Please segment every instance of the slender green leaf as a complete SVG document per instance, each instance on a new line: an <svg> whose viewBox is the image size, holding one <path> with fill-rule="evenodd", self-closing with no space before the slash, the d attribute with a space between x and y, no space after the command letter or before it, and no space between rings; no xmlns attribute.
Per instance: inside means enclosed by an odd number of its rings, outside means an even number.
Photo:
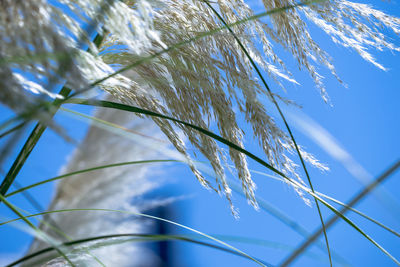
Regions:
<svg viewBox="0 0 400 267"><path fill-rule="evenodd" d="M223 251L238 256L248 258L234 250L213 244L201 241L182 235L163 235L141 234L113 234L111 235L107 235L99 236L76 240L71 241L63 243L64 246L71 246L83 244L95 241L101 241L109 239L114 239L109 242L104 244L96 244L92 246L88 245L91 249L101 247L113 245L128 242L147 242L178 241L182 241L186 242L204 246ZM49 247L26 256L5 266L5 267L9 267L17 265L22 263L26 261L44 254L54 251L54 248ZM262 262L266 266L272 266L272 264L267 263L261 260L258 261ZM115 238L119 238L122 240L115 240ZM130 239L126 239L130 237Z"/></svg>
<svg viewBox="0 0 400 267"><path fill-rule="evenodd" d="M233 250L260 265L265 266L264 264L240 250L214 237L179 223L169 220L155 216L150 215L142 213L138 213L134 212L121 210L105 209L92 209L86 208L88 209L64 209L44 212L31 215L14 219L9 221L0 223L0 226L5 225L12 222L20 220L24 218L27 220L26 218L48 214L56 213L71 212L84 211L82 212L89 211L110 212L114 212L128 214L147 218L160 221L177 226L181 228L185 229L200 235L206 238L214 241L228 248Z"/></svg>
<svg viewBox="0 0 400 267"><path fill-rule="evenodd" d="M54 248L71 266L75 266L69 259L58 245L56 245L48 238L46 236L41 230L34 225L27 219L28 217L19 212L18 208L16 207L5 199L1 193L0 196L0 200L11 210L18 216L19 216L18 220L22 220L31 228L36 232L42 235L48 243L52 244Z"/></svg>
<svg viewBox="0 0 400 267"><path fill-rule="evenodd" d="M81 170L65 174L48 179L41 181L25 187L20 188L6 195L5 197L9 197L16 194L23 192L27 190L43 184L61 179L67 177L79 174L98 170L107 168L123 166L130 165L138 164L155 163L181 162L181 161L169 159L161 159L159 160L148 160L134 161L126 162L111 164L104 165Z"/></svg>

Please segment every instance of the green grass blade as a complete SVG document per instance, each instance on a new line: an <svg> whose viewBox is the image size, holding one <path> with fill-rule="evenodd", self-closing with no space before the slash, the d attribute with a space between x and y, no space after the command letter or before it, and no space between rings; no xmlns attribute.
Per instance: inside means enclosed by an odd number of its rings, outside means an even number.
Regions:
<svg viewBox="0 0 400 267"><path fill-rule="evenodd" d="M1 134L0 135L0 139L22 128L26 125L26 122L22 122L18 124L17 125Z"/></svg>
<svg viewBox="0 0 400 267"><path fill-rule="evenodd" d="M328 203L317 194L313 192L298 182L291 179L289 179L289 182L294 186L296 186L301 189L305 191L316 198L329 209L334 212L334 214L342 219L348 224L356 230L363 236L373 244L385 254L395 263L399 266L400 266L400 262L394 257L377 242L371 237L367 234L359 227L343 214ZM291 262L291 258L287 258L281 265L282 266L286 266Z"/></svg>
<svg viewBox="0 0 400 267"><path fill-rule="evenodd" d="M138 164L157 163L179 162L183 162L181 161L169 159L160 159L158 160L146 160L136 161L124 162L99 166L85 169L65 174L41 181L25 187L20 188L6 195L5 197L9 197L16 194L23 192L27 190L43 184L61 179L75 175L79 174L98 170L107 168L118 167L122 166Z"/></svg>
<svg viewBox="0 0 400 267"><path fill-rule="evenodd" d="M177 226L177 227L185 229L202 236L232 250L233 250L251 260L261 266L265 266L264 264L242 251L212 236L199 231L179 223L169 220L155 216L150 215L142 213L138 213L134 212L121 210L105 209L92 209L86 208L88 209L64 209L44 212L30 215L23 218L28 218L48 214L67 212L72 212L83 211L81 212L89 211L110 212L114 212L128 214L147 218L163 222ZM23 219L21 217L9 221L0 223L0 226L16 221Z"/></svg>
<svg viewBox="0 0 400 267"><path fill-rule="evenodd" d="M269 214L274 217L294 231L303 237L307 238L311 233L293 219L292 219L286 214L262 198L257 195L255 195L256 200L260 208ZM331 251L333 260L336 261L344 266L350 266L346 259L334 251ZM232 181L228 178L228 183L232 190L237 193L241 196L245 198L245 196L240 187L237 183ZM316 246L322 251L326 253L325 244L318 241L315 242ZM285 181L279 178L277 178L281 181ZM253 173L255 171L249 170Z"/></svg>
<svg viewBox="0 0 400 267"><path fill-rule="evenodd" d="M370 217L364 213L336 199L321 193L317 192L315 193L335 203L340 205L345 208L353 212L370 221L376 224L382 228L395 235L398 237L400 237L400 233L399 233L385 225L374 219Z"/></svg>
<svg viewBox="0 0 400 267"><path fill-rule="evenodd" d="M65 240L72 240L71 238L60 229L54 221L48 219L50 222L45 221L45 220L34 217L41 225L45 225L59 235L59 237L65 238ZM84 252L90 256L97 262L101 265L101 266L106 267L100 260L87 249L85 248L83 248ZM20 208L17 209L25 213L29 216L29 212L25 211ZM30 199L34 202L36 202L32 195L31 197L34 199ZM43 209L38 210L38 212L44 211L43 210ZM14 185L18 182L15 181L13 185ZM62 247L64 246L62 245L57 245ZM29 192L25 192L23 193L27 193ZM39 203L36 204L40 205ZM52 249L54 250L53 246Z"/></svg>
<svg viewBox="0 0 400 267"><path fill-rule="evenodd" d="M63 243L64 246L71 246L83 244L95 241L107 241L107 239L114 239L107 243L99 244L94 244L95 248L108 246L122 243L131 242L151 242L174 241L182 241L208 247L226 252L237 256L244 257L243 255L234 250L217 245L205 242L188 237L184 235L163 235L141 234L112 234L110 235L106 235L87 238L75 240ZM19 259L9 264L4 267L11 267L24 262L31 259L50 252L54 251L54 248L48 247ZM262 262L267 266L272 266L270 263ZM122 240L115 240L115 238L119 238ZM91 247L90 245L87 247ZM261 262L263 261L259 260Z"/></svg>
<svg viewBox="0 0 400 267"><path fill-rule="evenodd" d="M347 206L353 206L356 204L373 189L380 184L394 173L400 166L400 160L398 160L393 164L380 175L372 182L366 187L358 193L348 202ZM290 263L293 260L299 255L313 242L317 239L321 232L321 229L319 229L309 236L309 238L294 251L285 261ZM333 216L328 220L327 225L329 227L335 223L340 216ZM343 215L348 209L345 207L338 212Z"/></svg>
<svg viewBox="0 0 400 267"><path fill-rule="evenodd" d="M27 218L28 218L28 216L24 216L21 212L19 212L18 208L9 202L0 194L0 200L11 210L18 216L19 216L18 220L22 220L31 228L36 232L42 234L43 232L29 221ZM75 266L69 259L65 254L60 248L60 247L54 244L52 244L54 248L70 265L74 267ZM46 235L43 235L43 236L49 244L53 243L50 239L46 238Z"/></svg>
<svg viewBox="0 0 400 267"><path fill-rule="evenodd" d="M374 219L367 215L356 209L351 207L353 205L350 201L350 204L346 204L332 197L322 193L316 191L314 193L339 205L345 208L340 211L338 212L343 213L344 209L348 209L370 221L380 227L386 230L395 235L400 237L400 233L397 232ZM258 174L269 177L282 182L286 181L282 178L276 177L261 172L249 170ZM299 189L301 189L307 193L309 193L307 188L298 186ZM327 224L326 225L326 229L328 229L331 225L330 221L332 220L330 219L329 219ZM256 197L260 200L259 203L265 203L264 202L266 201L259 197ZM307 234L303 237L309 238L310 236L311 235ZM268 206L267 205L268 211L272 208ZM306 232L306 230L301 230L303 231L299 232L301 235L301 232ZM277 213L279 214L279 218L284 215ZM241 193L240 190L238 193L242 194ZM260 204L260 208L261 207L263 206ZM232 183L234 182L230 182L230 184Z"/></svg>

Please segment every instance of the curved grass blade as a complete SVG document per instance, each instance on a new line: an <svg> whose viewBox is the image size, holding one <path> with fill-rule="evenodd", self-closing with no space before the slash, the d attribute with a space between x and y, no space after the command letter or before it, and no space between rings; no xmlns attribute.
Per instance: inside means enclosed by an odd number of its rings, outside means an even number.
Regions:
<svg viewBox="0 0 400 267"><path fill-rule="evenodd" d="M361 234L372 243L385 254L397 265L400 266L400 262L394 257L378 243L371 237L368 235L360 228L353 222L348 218L345 216L324 200L314 193L309 191L308 193L314 196L315 197L328 208L341 218L360 233ZM285 262L280 265L281 266L287 266L289 265Z"/></svg>
<svg viewBox="0 0 400 267"><path fill-rule="evenodd" d="M264 264L242 251L210 235L204 233L197 230L176 222L155 216L150 215L142 213L138 213L134 212L121 210L105 209L92 209L86 208L88 209L65 209L49 211L30 215L23 218L28 218L47 214L67 212L88 211L110 212L114 212L128 214L147 218L160 221L177 226L195 233L222 245L230 249L235 251L240 254L256 263L261 266L265 266ZM21 217L9 221L0 223L0 226L16 221L23 219Z"/></svg>
<svg viewBox="0 0 400 267"><path fill-rule="evenodd" d="M283 177L287 177L284 174L266 162L257 156L237 145L233 143L214 133L190 123L185 122L181 120L165 115L148 110L133 106L126 105L110 101L81 99L77 98L73 98L66 101L66 103L85 105L91 106L111 108L126 111L137 113L169 120L186 126L196 130L208 136L213 138L226 145L233 148L242 153L248 156L257 162L266 167L272 171Z"/></svg>
<svg viewBox="0 0 400 267"><path fill-rule="evenodd" d="M65 240L71 241L72 239L59 228L56 223L48 218L49 222L46 221L42 219L38 219L35 217L40 223L41 224L45 225L48 227L60 236L60 237L65 238ZM35 200L33 196L25 196L29 202L33 205L38 209L38 212L40 212L44 209L41 208L39 203ZM101 261L86 248L83 248L84 252L94 259L100 265L104 267L107 267ZM29 215L30 214L26 211L19 208L19 210ZM15 180L13 186L17 183ZM62 245L56 245L58 246L65 247ZM29 193L27 192L22 192L27 194ZM55 250L52 246L51 249ZM35 206L39 205L39 207Z"/></svg>
<svg viewBox="0 0 400 267"><path fill-rule="evenodd" d="M294 137L285 117L278 104L274 96L260 70L255 62L243 44L234 32L220 14L214 9L210 3L205 0L199 0L205 3L213 12L218 18L227 28L237 42L239 46L249 60L251 64L261 80L269 95L273 103L277 109L284 123L297 152L311 189L314 193L314 188L303 158ZM323 217L320 209L319 204L316 198L314 198L318 213L324 233L325 240L329 259L330 265L332 267L332 261L329 243L328 238L326 231Z"/></svg>
<svg viewBox="0 0 400 267"><path fill-rule="evenodd" d="M349 201L348 206L353 206L356 204L365 196L378 185L381 183L396 171L400 166L400 159L386 170L377 178L370 184L361 191ZM300 245L298 249L291 254L285 261L289 263L292 261L300 254L316 239L317 239L320 234L321 230L319 229L313 233L304 243ZM345 207L340 210L338 215L330 218L328 222L328 227L334 224L340 216L340 215L345 213L348 209Z"/></svg>
<svg viewBox="0 0 400 267"><path fill-rule="evenodd" d="M182 162L182 161L170 159L161 159L157 160L146 160L136 161L124 162L112 164L104 165L96 167L81 170L61 175L48 179L41 181L14 191L6 195L5 197L9 197L16 194L23 192L27 190L43 184L61 179L71 176L79 174L98 170L108 168L137 164L158 163L178 162Z"/></svg>
<svg viewBox="0 0 400 267"><path fill-rule="evenodd" d="M332 197L325 194L318 192L314 193L337 204L343 207L343 209L348 209L370 221L380 227L399 237L400 237L400 233L399 233L385 225L356 209L351 207L353 203L346 204ZM274 179L283 182L285 182L285 180L281 178L266 174L261 172L256 171L252 171L261 175L273 178ZM259 199L260 207L262 207L262 205L266 201L259 197L256 197ZM308 188L301 188L299 185L298 188L303 190L307 193ZM310 238L310 234L307 234L302 236L305 236L303 237ZM327 229L330 227L331 223L325 225ZM320 232L322 235L322 229L321 229L316 232ZM267 206L269 211L270 210L270 206ZM306 230L301 231L306 233ZM238 191L237 192L241 194L241 193L242 192ZM343 210L339 212L343 213ZM282 213L278 215L282 216ZM317 242L315 239L312 240ZM232 189L236 191L233 187Z"/></svg>
<svg viewBox="0 0 400 267"><path fill-rule="evenodd" d="M22 220L31 228L36 232L38 233L42 233L42 231L34 225L27 219L28 217L29 216L25 216L17 210L19 209L9 202L0 194L0 200L12 211L18 216L19 216L18 220ZM53 245L54 249L72 266L74 267L75 266L69 259L65 254L60 248L60 246L53 244L55 245L52 244L53 242L44 235L43 234L43 238L45 238L47 242Z"/></svg>
<svg viewBox="0 0 400 267"><path fill-rule="evenodd" d="M269 203L264 199L256 195L255 196L256 200L260 208L269 214L274 217L294 231L303 237L308 238L311 233L302 226L292 219L287 215ZM350 263L344 258L333 250L331 252L333 261L336 261L344 266L350 266ZM237 183L232 181L228 178L228 183L232 190L240 195L245 198L245 196L240 188ZM317 240L315 244L322 251L326 253L325 244L320 242ZM285 181L277 177L273 177L278 179L283 182ZM264 176L268 174L262 173ZM250 170L251 173L255 171Z"/></svg>
<svg viewBox="0 0 400 267"><path fill-rule="evenodd" d="M22 128L26 125L26 122L22 122L18 124L17 125L1 134L0 135L0 139Z"/></svg>
<svg viewBox="0 0 400 267"><path fill-rule="evenodd" d="M128 242L151 242L174 241L182 241L195 244L204 246L223 251L237 256L244 257L243 255L234 250L213 244L201 241L182 235L163 235L141 234L114 234L110 235L106 235L87 238L75 240L63 243L64 246L72 246L76 245L83 244L95 241L119 238L124 238L123 240L119 241L114 240L108 243L111 244L95 244L96 248L99 247L109 246L111 245ZM26 256L4 267L11 267L46 253L52 252L55 248L49 247ZM258 261L262 262L267 266L274 266L270 264L260 260ZM130 239L126 239L127 237L131 237Z"/></svg>
<svg viewBox="0 0 400 267"><path fill-rule="evenodd" d="M395 235L400 238L400 233L399 233L383 224L376 220L370 217L364 213L356 209L351 207L351 206L344 203L322 193L317 192L315 193L335 203L340 205L346 209L350 210L355 213L368 220L376 224L382 228Z"/></svg>

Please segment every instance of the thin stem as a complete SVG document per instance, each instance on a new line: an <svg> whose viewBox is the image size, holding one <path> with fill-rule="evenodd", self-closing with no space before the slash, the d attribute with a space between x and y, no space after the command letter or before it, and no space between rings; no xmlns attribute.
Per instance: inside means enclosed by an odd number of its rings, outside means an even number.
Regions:
<svg viewBox="0 0 400 267"><path fill-rule="evenodd" d="M356 205L360 201L367 195L374 190L374 188L380 184L393 174L400 166L400 159L391 166L367 186L352 198L347 205L349 207L344 207L338 212L343 215L350 209L348 208ZM319 228L305 241L294 251L284 261L281 266L287 266L294 261L297 257L301 255L303 251L307 249L310 245L318 239L322 232L322 228ZM337 213L329 219L325 225L326 229L330 228L340 217Z"/></svg>
<svg viewBox="0 0 400 267"><path fill-rule="evenodd" d="M110 234L112 235L107 235L92 237L81 239L71 241L63 243L64 246L71 246L88 243L90 242L109 239L113 239L113 243L115 243L115 238L125 238L129 237L132 239L126 239L122 242L144 241L148 242L149 241L157 242L161 242L170 240L183 241L200 245L223 251L228 253L242 257L247 258L247 257L240 253L232 249L227 248L217 245L206 242L201 241L181 235L163 235L141 234ZM9 264L4 267L11 267L46 253L50 252L55 249L51 247L48 247L34 253L26 256L16 261ZM272 266L272 265L261 260L259 258L258 261L263 262L267 266Z"/></svg>
<svg viewBox="0 0 400 267"><path fill-rule="evenodd" d="M12 204L6 200L2 194L0 194L0 200L13 212L21 219L31 228L36 232L40 234L42 233L40 229L38 228L27 219L23 214L19 212L17 207L16 207ZM75 266L68 258L62 250L57 245L53 245L54 249L63 257L64 257L67 262L72 266L74 267ZM43 236L49 243L53 243L45 236L47 235L43 235Z"/></svg>

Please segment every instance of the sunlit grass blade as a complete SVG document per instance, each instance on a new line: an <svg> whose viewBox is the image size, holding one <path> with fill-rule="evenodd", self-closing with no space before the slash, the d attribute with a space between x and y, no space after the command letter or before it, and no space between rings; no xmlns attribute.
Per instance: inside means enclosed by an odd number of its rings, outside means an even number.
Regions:
<svg viewBox="0 0 400 267"><path fill-rule="evenodd" d="M343 207L343 209L339 212L343 213L343 210L346 209L350 210L380 227L397 236L399 236L400 234L394 230L372 218L364 213L352 207L350 207L354 205L351 201L348 205L332 197L322 193L315 191L314 193L318 195L323 198L327 199ZM285 183L285 179L266 174L262 172L255 172L257 173L264 176L269 177L274 179ZM304 190L307 194L309 189L305 187L302 186L298 186L299 189ZM326 229L327 229L332 225L331 220L332 219L329 219L327 224L326 225ZM263 203L266 201L259 197L258 197L260 205L261 208ZM307 234L303 236L309 239L310 238L310 234ZM301 232L305 233L306 231L305 229L297 232L301 234ZM296 225L295 221L294 224L290 221L289 222L291 225ZM267 206L269 211L271 210L271 206ZM322 227L321 229L316 232L323 232ZM284 215L278 213L280 217ZM316 240L312 240L316 242L318 241ZM299 228L295 228L301 230ZM230 184L232 183L231 181Z"/></svg>
<svg viewBox="0 0 400 267"><path fill-rule="evenodd" d="M315 193L335 203L340 205L346 209L347 209L353 212L370 221L376 224L382 228L395 235L400 238L400 233L399 233L385 225L374 219L370 217L364 213L344 203L324 194L317 192Z"/></svg>
<svg viewBox="0 0 400 267"><path fill-rule="evenodd" d="M237 256L244 257L243 255L234 250L217 245L209 243L194 239L184 235L163 235L141 234L110 234L112 235L107 235L92 237L81 239L71 241L63 243L64 246L71 246L83 244L88 243L95 241L102 241L102 243L97 243L91 246L89 243L88 248L95 249L101 247L105 247L128 242L152 242L175 241L181 241L195 244L226 252ZM49 247L26 256L11 263L4 267L12 267L47 253L54 251L54 248ZM265 266L273 266L273 265L258 259L259 261L264 263ZM113 239L111 240L107 242L108 239Z"/></svg>
<svg viewBox="0 0 400 267"><path fill-rule="evenodd" d="M400 159L387 169L378 177L370 184L362 190L348 202L348 203L344 208L339 211L339 214L344 214L348 209L346 206L350 207L356 204L365 196L378 185L386 179L396 171L400 166ZM302 253L309 245L317 239L321 232L321 229L318 229L302 244L290 255L286 258L285 262L289 263ZM329 227L337 221L340 216L337 215L330 218L327 223L327 227ZM340 205L342 202L335 202ZM366 219L370 219L367 215ZM372 222L376 222L373 219Z"/></svg>
<svg viewBox="0 0 400 267"><path fill-rule="evenodd" d="M22 122L18 124L10 129L5 131L5 132L0 134L0 139L18 130L22 128L26 125L26 122Z"/></svg>
<svg viewBox="0 0 400 267"><path fill-rule="evenodd" d="M65 233L60 229L54 221L49 218L46 218L46 220L35 217L34 217L40 224L41 225L45 225L60 237L64 239L65 240L71 241L72 239ZM84 252L94 259L100 266L106 267L101 261L86 248L83 248ZM36 199L29 195L29 192L22 192L25 193L30 197L25 196L31 204L34 204L39 205L41 204L37 203ZM20 208L18 208L19 211L24 213L28 215L29 217L30 213ZM54 247L61 247L63 248L65 246L61 245L58 244L53 247L51 247L54 251L55 249ZM42 212L44 210L40 207L36 207L34 208L38 208L38 212ZM14 185L18 182L16 181L15 180L13 185ZM52 240L52 237L49 236L49 240ZM58 243L58 240L53 242L55 245L57 241ZM47 233L42 232L45 234Z"/></svg>
<svg viewBox="0 0 400 267"><path fill-rule="evenodd" d="M293 246L286 244L278 242L271 241L263 239L250 237L246 236L226 235L222 235L218 234L216 235L212 235L224 241L236 242L244 244L248 244L256 246L260 246L279 250L286 251L291 251L293 250ZM310 259L317 261L321 263L326 263L326 259L325 255L320 255L310 251L308 251L303 254ZM349 264L341 263L342 266L347 266L347 267L351 266ZM325 245L323 243L323 249Z"/></svg>
<svg viewBox="0 0 400 267"><path fill-rule="evenodd" d="M178 162L182 162L182 161L170 159L158 159L156 160L146 160L136 161L124 162L99 166L68 173L61 175L48 179L35 183L25 187L20 188L6 195L5 197L9 197L16 194L20 193L43 184L47 183L61 179L79 174L85 173L102 169L124 166L129 165L141 164L154 163L159 163Z"/></svg>
<svg viewBox="0 0 400 267"><path fill-rule="evenodd" d="M150 215L146 214L122 210L106 209L92 209L86 208L88 209L65 209L49 211L30 215L22 218L18 218L5 222L0 223L0 226L5 225L12 222L20 220L24 218L28 218L47 214L67 212L85 212L89 211L110 212L114 212L133 215L147 218L163 222L177 226L177 227L185 229L202 236L217 243L235 251L256 263L262 266L266 266L264 264L252 257L246 253L210 235L204 233L192 228L176 222L155 216Z"/></svg>
<svg viewBox="0 0 400 267"><path fill-rule="evenodd" d="M285 117L278 104L273 94L261 72L257 65L243 44L234 32L220 14L214 9L210 3L205 0L198 0L206 3L207 5L224 25L225 25L237 42L239 46L249 60L251 64L261 80L264 86L269 94L270 98L277 109L284 123L289 134L302 165L303 169L305 173L311 189L314 193L314 188L303 158L300 151L295 139ZM320 209L319 204L316 198L314 198L318 213L324 233L325 240L329 259L330 265L332 267L332 262L330 248L322 214Z"/></svg>
<svg viewBox="0 0 400 267"><path fill-rule="evenodd" d="M280 210L276 207L269 203L264 199L256 194L255 197L260 208L278 220L303 237L308 238L311 233L293 219L292 219L286 214ZM341 256L333 250L331 251L333 260L336 261L344 266L350 266L346 259ZM232 190L241 196L245 198L245 196L240 187L237 183L229 179L228 178L228 183ZM315 244L320 250L326 253L325 244L318 241L316 241ZM277 178L281 181L285 181L279 178ZM255 171L249 170L253 173ZM268 174L262 173L266 176Z"/></svg>
<svg viewBox="0 0 400 267"><path fill-rule="evenodd" d="M373 181L373 177L354 157L331 133L320 124L300 110L291 111L290 109L286 109L285 112L290 123L311 140L320 147L329 155L334 159L342 164L345 169L359 182L364 186L368 186ZM399 222L400 222L400 203L393 195L393 194L381 185L380 187L375 187L371 194L389 214Z"/></svg>
<svg viewBox="0 0 400 267"><path fill-rule="evenodd" d="M72 266L75 266L69 259L66 255L62 250L60 246L55 244L38 228L27 219L28 217L23 215L18 209L18 208L9 202L4 198L2 194L0 194L0 200L13 212L19 217L18 220L22 220L31 228L37 233L41 235L47 242L51 244L58 253Z"/></svg>

